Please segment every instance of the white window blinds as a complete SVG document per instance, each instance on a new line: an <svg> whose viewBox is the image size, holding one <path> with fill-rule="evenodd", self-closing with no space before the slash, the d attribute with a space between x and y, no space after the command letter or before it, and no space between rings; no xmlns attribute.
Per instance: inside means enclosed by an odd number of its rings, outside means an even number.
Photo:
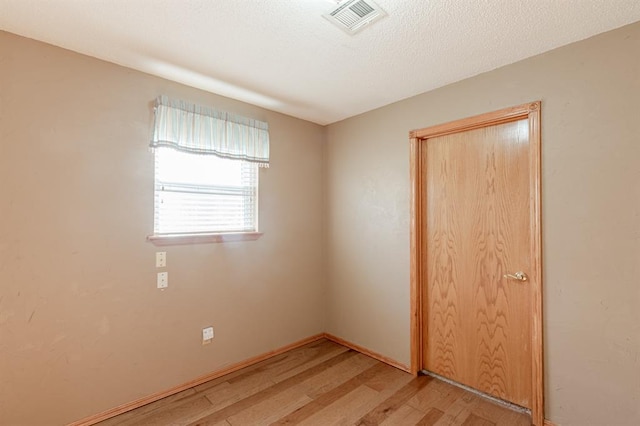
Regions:
<svg viewBox="0 0 640 426"><path fill-rule="evenodd" d="M258 177L257 164L244 161L222 159L215 156L198 155L185 153L168 148L157 148L155 154L155 203L154 234L159 235L207 233L250 232L257 231L257 205Z"/></svg>

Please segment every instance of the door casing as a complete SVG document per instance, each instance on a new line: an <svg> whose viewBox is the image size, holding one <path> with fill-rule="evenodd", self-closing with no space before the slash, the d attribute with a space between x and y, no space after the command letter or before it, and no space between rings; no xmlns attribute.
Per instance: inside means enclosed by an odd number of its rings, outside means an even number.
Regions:
<svg viewBox="0 0 640 426"><path fill-rule="evenodd" d="M423 186L423 171L420 160L429 138L525 119L529 121L529 166L530 228L531 242L530 246L531 260L530 282L532 319L531 324L532 383L531 394L531 414L533 425L544 426L544 407L542 301L542 240L541 217L541 132L540 128L541 110L541 102L537 101L410 132L410 168L411 190L410 246L411 360L411 373L416 374L423 369L423 327L422 308L426 274L423 262L423 219L426 213L426 199Z"/></svg>

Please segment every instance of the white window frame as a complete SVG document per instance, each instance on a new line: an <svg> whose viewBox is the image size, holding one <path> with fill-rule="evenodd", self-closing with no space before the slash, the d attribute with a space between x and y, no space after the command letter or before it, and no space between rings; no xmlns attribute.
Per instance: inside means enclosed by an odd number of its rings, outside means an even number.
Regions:
<svg viewBox="0 0 640 426"><path fill-rule="evenodd" d="M154 130L150 146L155 151L154 188L154 233L147 239L157 245L254 240L262 235L258 230L259 196L259 168L269 167L269 145L268 124L264 122L161 96L156 100ZM173 160L169 160L173 151L177 154ZM161 168L159 160L162 154Z"/></svg>
<svg viewBox="0 0 640 426"><path fill-rule="evenodd" d="M168 148L157 148L155 152L154 225L154 237L175 238L211 237L213 235L233 235L258 233L258 200L259 176L257 164L245 161L225 159L212 155L204 155L185 153Z"/></svg>

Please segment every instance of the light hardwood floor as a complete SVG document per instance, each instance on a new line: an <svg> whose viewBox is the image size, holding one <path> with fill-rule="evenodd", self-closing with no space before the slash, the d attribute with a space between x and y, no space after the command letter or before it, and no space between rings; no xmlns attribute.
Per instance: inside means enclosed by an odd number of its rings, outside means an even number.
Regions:
<svg viewBox="0 0 640 426"><path fill-rule="evenodd" d="M522 426L531 424L529 416L512 411L461 389L427 376L416 377L338 344L323 339L267 360L102 422L98 426L171 425L216 425L220 426L239 425L407 425Z"/></svg>

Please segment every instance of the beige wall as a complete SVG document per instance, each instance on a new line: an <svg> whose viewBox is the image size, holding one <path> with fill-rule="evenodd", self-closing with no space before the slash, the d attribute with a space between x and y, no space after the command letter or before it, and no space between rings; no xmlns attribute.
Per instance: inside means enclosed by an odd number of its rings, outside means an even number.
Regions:
<svg viewBox="0 0 640 426"><path fill-rule="evenodd" d="M543 100L543 159L547 416L561 425L630 425L640 423L640 108L640 24L636 24L332 125L327 129L315 125L0 31L0 424L63 424L166 389L227 365L325 330L404 363L409 364L408 131L533 100ZM155 289L154 246L144 240L153 228L153 157L148 148L152 100L161 93L269 121L272 140L272 168L261 172L261 226L266 236L255 242L167 247L170 285L166 292ZM213 345L200 346L200 328L213 324L217 333Z"/></svg>
<svg viewBox="0 0 640 426"><path fill-rule="evenodd" d="M546 375L547 417L561 425L640 425L640 101L640 23L629 26L328 126L326 187L329 332L408 364L409 360L409 206L408 131L535 100L543 100L543 189Z"/></svg>
<svg viewBox="0 0 640 426"><path fill-rule="evenodd" d="M319 126L0 31L0 425L60 425L172 387L225 366L324 331L325 324L322 195L324 128ZM260 206L262 238L254 242L176 246L159 249L144 240L153 231L153 157L148 148L153 101L160 93L269 121L271 139L271 169L260 171ZM155 251L167 250L170 282L167 291L156 290ZM201 328L213 324L216 333L213 344L201 346Z"/></svg>

